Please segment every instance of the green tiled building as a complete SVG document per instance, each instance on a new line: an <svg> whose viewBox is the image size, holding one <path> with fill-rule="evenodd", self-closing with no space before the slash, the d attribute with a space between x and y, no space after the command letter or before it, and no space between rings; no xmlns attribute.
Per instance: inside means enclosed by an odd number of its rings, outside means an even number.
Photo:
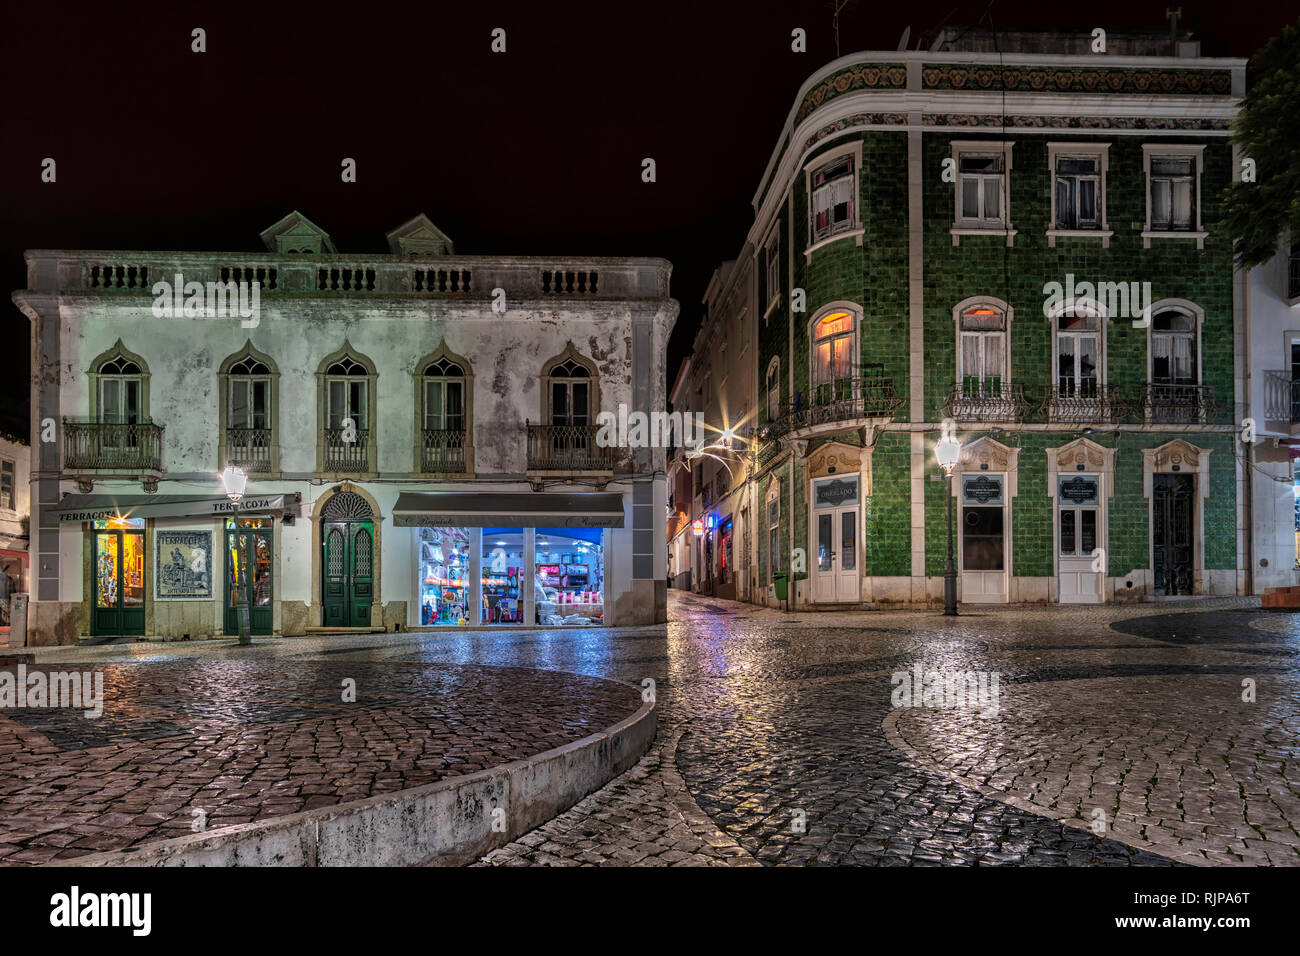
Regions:
<svg viewBox="0 0 1300 956"><path fill-rule="evenodd" d="M774 573L791 573L791 606L922 603L940 600L947 543L947 483L933 450L945 427L963 444L951 481L960 594L963 603L1117 601L1176 595L1244 593L1242 482L1237 412L1242 378L1238 286L1228 241L1215 231L1221 189L1235 174L1228 127L1244 91L1245 61L1155 54L1149 44L1114 42L1106 55L955 51L847 55L815 73L801 88L754 200L756 217L741 256L753 262L745 342L757 385L725 498L705 506L742 541L738 595L760 603L775 603ZM720 343L709 342L692 357L696 370L707 368ZM706 460L696 466L697 486L723 465Z"/></svg>

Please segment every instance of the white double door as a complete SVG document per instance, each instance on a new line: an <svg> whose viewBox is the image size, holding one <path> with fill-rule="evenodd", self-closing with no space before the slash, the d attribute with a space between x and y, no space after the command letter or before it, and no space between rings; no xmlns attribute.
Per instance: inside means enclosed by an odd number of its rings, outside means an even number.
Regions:
<svg viewBox="0 0 1300 956"><path fill-rule="evenodd" d="M814 483L811 520L813 541L812 598L813 603L857 603L860 599L861 571L860 511L857 492L857 476L847 479L824 479Z"/></svg>

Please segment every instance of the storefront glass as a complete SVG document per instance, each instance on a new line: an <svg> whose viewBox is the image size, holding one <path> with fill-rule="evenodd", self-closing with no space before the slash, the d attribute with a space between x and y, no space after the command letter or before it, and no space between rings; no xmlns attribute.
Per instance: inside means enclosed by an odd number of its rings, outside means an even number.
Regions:
<svg viewBox="0 0 1300 956"><path fill-rule="evenodd" d="M535 560L534 593L536 623L551 626L565 624L575 625L600 624L604 619L603 592L604 569L602 532L598 529L537 529L535 533Z"/></svg>
<svg viewBox="0 0 1300 956"><path fill-rule="evenodd" d="M522 624L524 600L521 584L524 566L524 531L520 528L483 528L480 553L481 611L483 624Z"/></svg>
<svg viewBox="0 0 1300 956"><path fill-rule="evenodd" d="M421 626L462 625L470 623L472 609L470 601L470 529L436 527L419 529L419 597Z"/></svg>

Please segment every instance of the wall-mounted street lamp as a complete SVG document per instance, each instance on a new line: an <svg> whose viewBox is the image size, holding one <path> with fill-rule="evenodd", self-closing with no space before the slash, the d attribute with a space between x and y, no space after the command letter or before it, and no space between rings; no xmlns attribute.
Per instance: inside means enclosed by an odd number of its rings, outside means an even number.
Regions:
<svg viewBox="0 0 1300 956"><path fill-rule="evenodd" d="M251 645L250 606L252 602L251 590L251 580L248 570L248 549L247 542L249 535L240 533L237 510L235 524L239 552L238 557L238 570L243 576L242 586L237 577L235 584L239 597L240 645ZM226 495L232 502L237 503L244 495L247 482L247 475L239 466L229 465L220 475Z"/></svg>
<svg viewBox="0 0 1300 956"><path fill-rule="evenodd" d="M961 445L950 433L945 433L936 445L935 453L938 464L945 471L948 515L947 554L944 578L944 616L957 616L957 574L954 553L954 532L952 478L952 471L960 457Z"/></svg>

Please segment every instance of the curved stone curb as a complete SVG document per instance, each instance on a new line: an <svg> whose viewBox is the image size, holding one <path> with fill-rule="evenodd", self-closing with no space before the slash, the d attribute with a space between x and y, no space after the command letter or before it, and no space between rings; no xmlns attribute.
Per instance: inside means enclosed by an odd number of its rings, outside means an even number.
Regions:
<svg viewBox="0 0 1300 956"><path fill-rule="evenodd" d="M1027 813L1087 832L1101 839L1092 829L1088 821L1058 813L1014 795L984 786L977 786L969 780L955 774L934 759L921 753L907 743L896 726L900 710L891 710L882 721L882 728L889 743L919 766L939 776L974 790L983 796ZM1158 845L1109 828L1104 837L1153 854L1175 860L1185 864L1204 866L1215 865L1199 852L1185 848Z"/></svg>
<svg viewBox="0 0 1300 956"><path fill-rule="evenodd" d="M653 703L645 703L632 715L604 731L528 758L462 777L454 777L425 786L287 816L50 863L44 866L363 866L458 865L468 863L542 825L636 764L650 748L656 736L657 714Z"/></svg>
<svg viewBox="0 0 1300 956"><path fill-rule="evenodd" d="M666 794L672 805L697 838L718 853L728 858L729 866L758 866L762 865L753 855L725 832L705 813L691 794L676 764L676 754L681 737L690 731L688 726L676 730L664 747L661 765Z"/></svg>

